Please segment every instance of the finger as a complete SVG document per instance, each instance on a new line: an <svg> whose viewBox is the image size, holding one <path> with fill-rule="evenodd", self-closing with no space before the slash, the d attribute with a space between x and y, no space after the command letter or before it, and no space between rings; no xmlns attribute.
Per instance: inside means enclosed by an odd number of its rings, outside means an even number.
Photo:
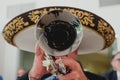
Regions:
<svg viewBox="0 0 120 80"><path fill-rule="evenodd" d="M79 63L73 59L71 58L64 57L63 59L62 57L62 61L64 65L68 67L72 70L82 70ZM59 59L58 59L54 62L57 64L59 64Z"/></svg>

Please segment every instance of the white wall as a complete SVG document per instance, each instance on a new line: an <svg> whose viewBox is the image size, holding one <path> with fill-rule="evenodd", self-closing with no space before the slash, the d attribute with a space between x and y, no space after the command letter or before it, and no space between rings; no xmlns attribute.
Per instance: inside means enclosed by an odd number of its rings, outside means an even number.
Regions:
<svg viewBox="0 0 120 80"><path fill-rule="evenodd" d="M18 75L16 75L19 64L19 57L20 53L19 55L19 50L16 48L12 46L7 43L6 43L1 34L0 35L0 75L2 75L4 79L5 80L16 80L16 76Z"/></svg>
<svg viewBox="0 0 120 80"><path fill-rule="evenodd" d="M17 71L19 64L19 54L20 56L18 49L8 44L5 44L5 51L4 64L4 73L3 74L4 80L16 80L17 72Z"/></svg>
<svg viewBox="0 0 120 80"><path fill-rule="evenodd" d="M120 50L120 21L119 15L120 13L120 5L104 7L99 7L99 0L93 0L95 1L91 0L1 0L0 3L0 31L3 31L1 30L4 26L4 25L10 20L6 19L6 11L7 6L18 4L22 4L31 2L35 2L36 4L36 8L44 7L49 6L66 6L75 7L87 10L92 12L102 17L103 18L112 25L115 30L115 31L117 34L117 40L118 46L118 50ZM4 43L4 42L1 37L0 35L0 75L1 73L4 77L4 80L15 80L17 68L19 62L19 56L18 51L15 47L8 45L10 44Z"/></svg>
<svg viewBox="0 0 120 80"><path fill-rule="evenodd" d="M0 35L0 75L3 75L4 69L4 63L5 51L5 45L4 38L3 40L1 33Z"/></svg>

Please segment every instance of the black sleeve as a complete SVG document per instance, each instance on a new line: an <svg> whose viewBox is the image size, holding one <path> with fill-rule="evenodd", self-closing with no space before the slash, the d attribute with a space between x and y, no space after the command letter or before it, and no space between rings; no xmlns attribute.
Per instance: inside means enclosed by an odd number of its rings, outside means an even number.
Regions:
<svg viewBox="0 0 120 80"><path fill-rule="evenodd" d="M89 80L107 80L102 76L98 75L90 72L84 72L86 76Z"/></svg>
<svg viewBox="0 0 120 80"><path fill-rule="evenodd" d="M102 75L103 76L108 80L117 80L117 75L116 71L111 70L107 72Z"/></svg>

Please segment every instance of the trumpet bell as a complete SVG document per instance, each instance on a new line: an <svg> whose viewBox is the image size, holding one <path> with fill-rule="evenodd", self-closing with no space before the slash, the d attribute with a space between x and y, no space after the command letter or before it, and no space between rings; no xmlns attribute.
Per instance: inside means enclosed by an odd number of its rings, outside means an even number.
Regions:
<svg viewBox="0 0 120 80"><path fill-rule="evenodd" d="M36 35L37 39L39 42L40 46L44 51L50 55L55 56L59 56L66 55L72 52L77 49L80 44L81 40L82 40L83 32L82 24L81 23L77 17L71 13L67 11L63 10L55 10L51 11L41 17L37 24L36 31Z"/></svg>

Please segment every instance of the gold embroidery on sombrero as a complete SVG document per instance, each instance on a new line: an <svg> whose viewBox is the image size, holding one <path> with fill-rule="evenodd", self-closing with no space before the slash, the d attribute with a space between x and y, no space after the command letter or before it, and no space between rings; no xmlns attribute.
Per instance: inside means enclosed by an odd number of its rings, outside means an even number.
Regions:
<svg viewBox="0 0 120 80"><path fill-rule="evenodd" d="M46 9L35 10L31 12L28 13L28 17L32 22L37 23L42 15L46 14L48 12L54 10L59 10L61 8L48 8L50 9L44 8Z"/></svg>
<svg viewBox="0 0 120 80"><path fill-rule="evenodd" d="M39 20L41 16L42 15L46 13L47 13L46 9L42 9L44 10L36 10L29 13L27 14L29 14L28 17L28 19L29 17L31 21L35 23L37 23Z"/></svg>
<svg viewBox="0 0 120 80"><path fill-rule="evenodd" d="M75 9L77 10L73 9L67 8L63 10L67 10L72 13L79 18L82 24L88 26L89 24L92 28L93 27L96 25L93 23L94 17L91 13L79 10Z"/></svg>
<svg viewBox="0 0 120 80"><path fill-rule="evenodd" d="M112 27L110 27L110 25L106 23L106 22L101 19L98 21L98 30L97 31L103 36L104 36L106 43L105 47L103 48L105 48L111 45L112 42L114 41L115 37L114 38L115 34L112 29Z"/></svg>
<svg viewBox="0 0 120 80"><path fill-rule="evenodd" d="M75 9L65 8L47 8L49 9L45 8L47 9L36 10L29 13L28 12L29 15L28 16L32 22L37 23L42 15L45 14L50 11L55 10L60 10L61 9L66 10L72 13L79 18L82 24L85 25L90 25L92 27L96 26L95 25L93 21L94 20L94 16L90 13L89 12L81 11L76 9L75 11Z"/></svg>
<svg viewBox="0 0 120 80"><path fill-rule="evenodd" d="M25 18L19 17L16 18L12 21L4 28L3 35L5 39L5 40L9 41L7 42L14 45L13 41L12 41L15 34L22 30L23 29L25 29L23 28L29 25L29 22L24 22L23 18L24 19Z"/></svg>

